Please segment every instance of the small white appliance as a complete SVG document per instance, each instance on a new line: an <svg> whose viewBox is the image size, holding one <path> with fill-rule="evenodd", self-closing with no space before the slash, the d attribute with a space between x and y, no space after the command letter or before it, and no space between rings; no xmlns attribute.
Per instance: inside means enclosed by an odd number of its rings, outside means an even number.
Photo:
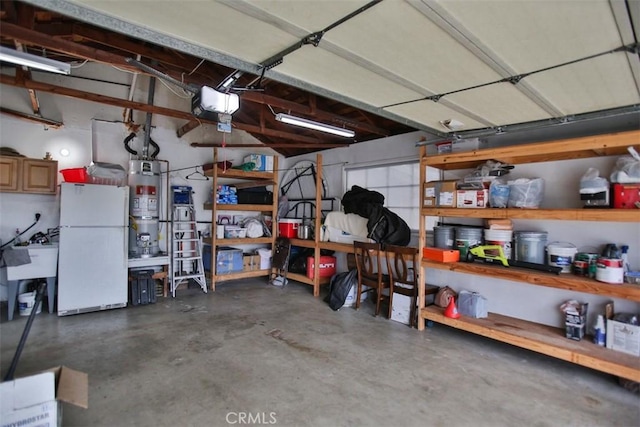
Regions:
<svg viewBox="0 0 640 427"><path fill-rule="evenodd" d="M108 309L126 307L128 299L128 238L129 186L123 186L65 183L61 183L61 192L58 285L58 315L61 316Z"/></svg>

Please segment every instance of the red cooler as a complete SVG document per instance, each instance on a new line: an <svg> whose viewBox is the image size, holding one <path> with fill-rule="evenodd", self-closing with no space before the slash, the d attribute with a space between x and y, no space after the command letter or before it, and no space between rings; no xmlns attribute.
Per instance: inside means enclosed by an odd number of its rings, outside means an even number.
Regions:
<svg viewBox="0 0 640 427"><path fill-rule="evenodd" d="M297 238L297 234L298 228L302 223L302 219L291 219L286 218L279 220L278 224L279 230L279 236L289 238Z"/></svg>

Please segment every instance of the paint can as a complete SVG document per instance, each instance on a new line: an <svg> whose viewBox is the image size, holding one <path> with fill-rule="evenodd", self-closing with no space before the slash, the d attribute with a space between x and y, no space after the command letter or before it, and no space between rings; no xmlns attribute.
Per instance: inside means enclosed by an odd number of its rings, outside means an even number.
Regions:
<svg viewBox="0 0 640 427"><path fill-rule="evenodd" d="M514 231L514 250L513 252L515 261L520 261L541 264L545 264L545 250L548 232L528 231Z"/></svg>

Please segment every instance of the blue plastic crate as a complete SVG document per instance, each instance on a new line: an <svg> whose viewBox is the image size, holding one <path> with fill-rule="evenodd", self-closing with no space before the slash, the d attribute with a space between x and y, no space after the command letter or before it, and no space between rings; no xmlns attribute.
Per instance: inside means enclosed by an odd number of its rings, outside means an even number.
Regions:
<svg viewBox="0 0 640 427"><path fill-rule="evenodd" d="M190 204L190 194L192 191L192 186L172 186L173 198L173 204Z"/></svg>

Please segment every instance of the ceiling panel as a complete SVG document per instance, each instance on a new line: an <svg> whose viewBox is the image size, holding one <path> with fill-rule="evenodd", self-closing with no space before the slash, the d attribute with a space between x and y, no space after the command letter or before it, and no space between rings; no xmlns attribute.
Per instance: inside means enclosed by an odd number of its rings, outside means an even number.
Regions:
<svg viewBox="0 0 640 427"><path fill-rule="evenodd" d="M521 92L512 83L501 83L445 96L446 100L454 104L462 106L478 116L495 125L505 125L511 123L519 123L547 119L551 117L548 113Z"/></svg>
<svg viewBox="0 0 640 427"><path fill-rule="evenodd" d="M446 33L407 3L396 1L385 1L347 23L328 32L323 39L342 48L426 89L432 93L441 93L498 79L499 75Z"/></svg>
<svg viewBox="0 0 640 427"><path fill-rule="evenodd" d="M545 94L554 104L558 106L568 115L635 104L640 103L640 97L625 53L614 53L606 56L533 75L526 78L527 82Z"/></svg>
<svg viewBox="0 0 640 427"><path fill-rule="evenodd" d="M305 46L286 57L283 63L277 67L278 72L323 88L341 95L347 97L379 107L395 103L419 99L423 97L420 93L413 91L386 79L366 68L350 62L343 58L325 50L320 47Z"/></svg>
<svg viewBox="0 0 640 427"><path fill-rule="evenodd" d="M427 126L440 132L447 132L447 129L439 122L450 119L455 119L465 124L464 130L483 128L488 126L488 124L477 121L470 117L461 114L442 103L428 100L424 100L385 108L385 110L417 122L423 123Z"/></svg>
<svg viewBox="0 0 640 427"><path fill-rule="evenodd" d="M307 33L312 33L326 28L343 17L348 15L354 11L367 4L370 0L351 0L347 1L329 0L310 1L274 0L221 0L221 2L238 9L246 9L251 8L262 11L266 21L268 16L276 17L306 31Z"/></svg>
<svg viewBox="0 0 640 427"><path fill-rule="evenodd" d="M493 52L505 61L519 73L532 71L619 47L622 43L610 5L608 0L570 1L515 1L487 0L474 2L470 1L451 1L441 0L427 3L435 3L451 15L461 25L468 30Z"/></svg>
<svg viewBox="0 0 640 427"><path fill-rule="evenodd" d="M298 41L296 37L270 24L261 21L215 1L129 1L125 2L104 0L99 1L74 0L74 2L112 16L172 37L256 64L261 62Z"/></svg>

